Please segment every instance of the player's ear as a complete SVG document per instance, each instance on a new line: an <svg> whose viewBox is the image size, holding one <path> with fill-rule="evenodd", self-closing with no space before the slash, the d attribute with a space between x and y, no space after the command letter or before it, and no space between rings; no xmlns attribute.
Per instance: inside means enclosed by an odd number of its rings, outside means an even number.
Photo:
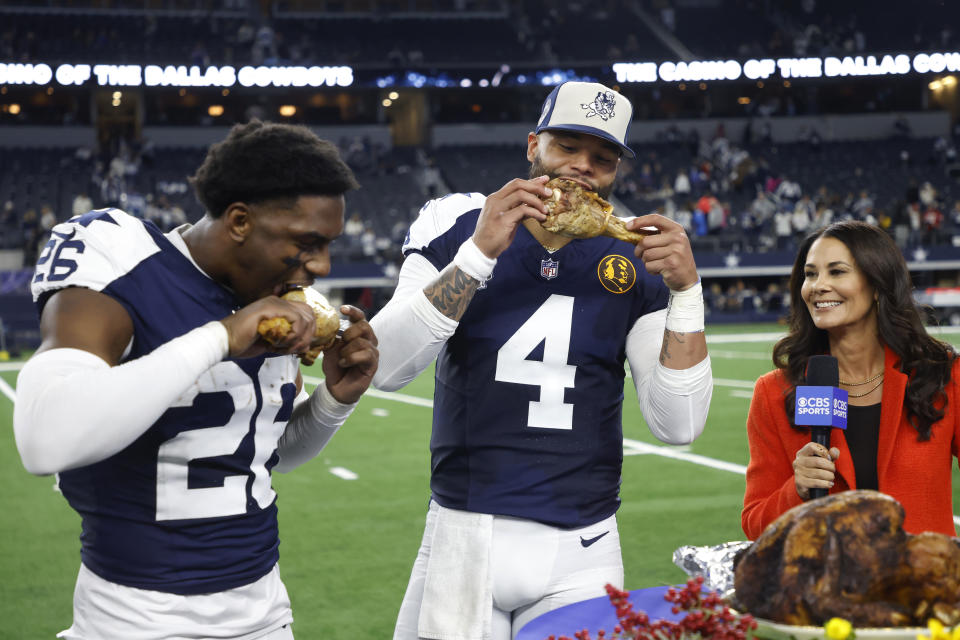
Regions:
<svg viewBox="0 0 960 640"><path fill-rule="evenodd" d="M539 138L537 134L530 132L528 136L527 161L533 162L537 156L537 152L539 145Z"/></svg>
<svg viewBox="0 0 960 640"><path fill-rule="evenodd" d="M224 212L222 216L224 225L228 234L232 240L240 244L244 242L250 234L252 230L252 216L249 208L244 202L236 202L229 205Z"/></svg>

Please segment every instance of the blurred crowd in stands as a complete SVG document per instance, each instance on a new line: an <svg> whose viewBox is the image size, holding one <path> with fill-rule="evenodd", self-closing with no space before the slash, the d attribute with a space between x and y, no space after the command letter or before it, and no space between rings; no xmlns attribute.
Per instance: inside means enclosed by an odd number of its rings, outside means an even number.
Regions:
<svg viewBox="0 0 960 640"><path fill-rule="evenodd" d="M572 0L563 4L537 0L280 0L266 3L249 0L77 0L52 2L6 3L0 9L0 61L172 63L202 66L232 64L346 64L397 68L518 61L530 64L628 60L676 60L684 49L699 58L850 55L891 51L945 51L959 47L960 3L919 0L907 11L882 11L870 0L829 3L825 0L732 0L693 2L670 0ZM861 219L886 229L904 251L947 244L960 234L960 133L934 138L915 136L904 119L875 141L827 141L811 127L799 142L774 143L767 116L818 112L813 85L791 94L783 88L746 101L738 115L754 118L743 134L732 138L721 125L708 137L665 121L657 142L637 145L637 159L625 161L614 194L622 211L637 215L655 210L682 223L697 252L728 253L792 252L805 233L839 219ZM24 266L32 266L56 223L94 208L118 207L168 230L203 215L186 177L202 162L203 149L156 149L151 141L130 136L99 150L80 148L21 148L0 152L0 249L22 249ZM463 145L428 148L388 148L358 136L337 141L364 188L348 194L345 235L332 246L337 261L380 263L389 276L396 273L402 239L424 200L452 191L492 192L529 169L522 146ZM451 92L448 100L429 105L434 122L534 121L539 104L506 94ZM711 311L781 311L786 303L782 278L727 279L704 290ZM690 105L675 97L685 89L664 84L644 88L635 115L639 119L711 115L710 97L728 91L735 106L739 89L718 85L686 91ZM43 94L30 109L0 115L0 124L77 123L90 108L85 93L71 105L42 109ZM843 93L844 107L853 111L892 110L898 94L887 81ZM198 104L181 122L157 93L143 99L146 124L212 124L204 104ZM274 112L238 90L238 122L253 116L270 119ZM380 98L375 91L368 96L377 112ZM485 47L468 46L481 33Z"/></svg>
<svg viewBox="0 0 960 640"><path fill-rule="evenodd" d="M262 3L250 0L186 1L78 0L70 3L11 2L0 29L0 59L22 62L64 60L82 53L104 62L185 63L184 52L189 52L189 64L362 64L387 60L398 66L489 60L558 63L595 60L664 60L675 56L655 31L661 28L699 58L799 57L926 50L951 50L960 44L955 27L960 17L960 6L937 0L917 0L908 11L882 11L872 0L849 0L840 4L823 0L724 0L693 2L670 0L573 0L561 4L542 0L303 0L273 0L268 14L260 12ZM480 31L484 34L485 47L462 47ZM582 37L591 33L603 34L598 38ZM304 20L313 15L324 19Z"/></svg>
<svg viewBox="0 0 960 640"><path fill-rule="evenodd" d="M955 27L960 11L956 4L929 0L916 3L910 11L890 11L872 0L850 0L840 3L821 0L727 0L720 2L678 2L674 0L643 0L643 5L658 21L700 57L719 58L838 56L877 53L931 50L936 51L953 51L960 43ZM717 29L718 24L733 25L734 37L725 29Z"/></svg>
<svg viewBox="0 0 960 640"><path fill-rule="evenodd" d="M749 128L744 140L735 144L725 136L721 124L712 140L702 140L694 133L685 136L675 129L668 129L663 143L642 148L636 160L624 169L614 193L636 211L643 212L655 209L681 223L694 240L694 247L743 251L794 250L797 240L813 230L838 220L857 219L885 228L903 249L949 242L952 234L960 232L960 197L957 138L911 138L892 130L890 139L824 143L814 132L806 141L784 144L751 136Z"/></svg>
<svg viewBox="0 0 960 640"><path fill-rule="evenodd" d="M638 158L624 163L614 194L623 210L637 215L657 211L681 223L689 233L695 252L732 253L792 252L804 234L838 219L863 220L886 229L904 250L948 244L960 233L960 189L956 182L956 139L920 139L897 136L885 140L824 143L818 140L779 145L759 137L731 143L720 126L711 140L667 128L660 143L638 146ZM23 266L33 265L55 222L101 207L117 207L152 222L165 231L203 215L186 178L202 159L203 149L154 149L152 144L121 143L111 157L98 156L87 149L22 150L0 157L0 225L3 248L23 248ZM388 275L396 275L403 238L424 201L451 191L492 192L511 178L527 174L523 148L497 146L388 149L362 138L339 140L340 151L356 172L363 188L349 194L344 236L331 246L337 261L379 263ZM715 283L706 294L714 311L775 310L783 307L783 282L736 281L723 288Z"/></svg>
<svg viewBox="0 0 960 640"><path fill-rule="evenodd" d="M879 11L867 0L828 4L825 0L708 0L693 2L668 0L576 0L559 4L542 0L274 0L269 13L260 13L261 3L250 0L221 0L207 3L184 0L49 0L45 2L0 2L0 60L18 62L80 62L191 65L353 65L356 81L369 83L395 72L397 85L406 69L460 81L457 69L495 69L506 63L505 84L532 70L565 70L565 65L602 68L614 61L658 61L697 57L705 59L849 54L949 50L960 43L952 25L960 24L960 4L918 0L908 12ZM710 84L710 88L675 83L621 88L633 96L639 118L793 115L921 108L919 94L925 80L915 78L914 91L897 91L882 79L848 88L828 84L787 87L780 83ZM0 111L0 124L60 124L89 123L90 105L65 86L52 95L30 96L30 106L15 113ZM173 91L147 99L144 120L149 125L202 125L209 121L209 101ZM433 118L441 123L472 116L475 121L516 121L528 119L516 102L488 98L432 104ZM367 100L355 97L356 106L348 109L329 100L308 110L301 104L295 121L309 113L314 123L385 122L385 114L374 91ZM251 96L240 91L220 102L225 109L219 121L242 122ZM463 46L476 41L481 33L484 46ZM271 116L282 103L269 105Z"/></svg>

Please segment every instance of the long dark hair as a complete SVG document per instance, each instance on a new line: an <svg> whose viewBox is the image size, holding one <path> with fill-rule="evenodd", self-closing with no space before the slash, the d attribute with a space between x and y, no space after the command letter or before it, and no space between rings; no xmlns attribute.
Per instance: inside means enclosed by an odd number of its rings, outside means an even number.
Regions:
<svg viewBox="0 0 960 640"><path fill-rule="evenodd" d="M832 224L807 236L801 244L791 273L790 286L791 303L788 334L774 345L773 356L774 365L782 370L793 387L802 382L808 358L812 355L829 353L828 333L815 326L801 295L808 252L813 242L822 237L836 238L846 246L866 280L877 293L877 321L880 340L898 356L897 368L909 376L904 402L910 424L917 430L921 441L929 439L932 425L943 417L947 399L943 389L950 380L952 364L957 355L951 346L932 337L926 332L920 312L912 297L912 282L903 256L891 238L878 227L857 221L844 221ZM789 417L793 415L795 391L792 387L784 400Z"/></svg>

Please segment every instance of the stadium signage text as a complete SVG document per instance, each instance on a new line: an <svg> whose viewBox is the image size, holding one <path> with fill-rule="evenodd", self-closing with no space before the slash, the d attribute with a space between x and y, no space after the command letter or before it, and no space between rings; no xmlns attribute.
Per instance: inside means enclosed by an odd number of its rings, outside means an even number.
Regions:
<svg viewBox="0 0 960 640"><path fill-rule="evenodd" d="M229 88L239 85L245 87L290 87L351 86L354 81L353 68L346 66L295 66L289 67L245 66L238 69L231 66L215 67L182 66L83 64L61 64L54 69L48 64L0 64L0 85L47 85L53 81L62 86L81 86L91 83L101 86L120 87L216 87Z"/></svg>
<svg viewBox="0 0 960 640"><path fill-rule="evenodd" d="M224 88L241 87L349 87L356 82L354 68L347 66L210 66L206 67L179 65L92 64L0 63L0 85L39 85L125 87L164 87L181 88L204 87ZM960 72L960 51L913 54L863 55L842 57L766 58L745 60L708 60L649 62L616 62L611 67L619 83L696 82L812 78L855 77ZM498 71L497 82L479 81L479 86L495 86L509 83ZM470 86L472 82L466 79L459 82L440 82L436 86ZM556 84L564 78L555 74L543 78L542 84ZM423 80L408 83L412 86L424 86L427 76L408 72ZM525 74L518 74L515 79L522 85L525 80Z"/></svg>
<svg viewBox="0 0 960 640"><path fill-rule="evenodd" d="M688 62L639 62L635 63L619 62L611 65L618 82L654 83L659 81L668 82L698 82L746 79L752 80L862 76L903 75L911 73L932 73L960 71L960 52L924 53L912 56L905 54L876 56L872 55L862 56L761 59L750 59L742 64L735 60L700 60Z"/></svg>

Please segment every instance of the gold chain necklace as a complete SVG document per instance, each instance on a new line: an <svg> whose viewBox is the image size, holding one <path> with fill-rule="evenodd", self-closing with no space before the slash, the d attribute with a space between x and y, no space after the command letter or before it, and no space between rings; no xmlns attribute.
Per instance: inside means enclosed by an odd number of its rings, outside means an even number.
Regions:
<svg viewBox="0 0 960 640"><path fill-rule="evenodd" d="M863 393L855 394L848 392L848 398L859 398L868 395L874 391L878 388L883 384L883 380L881 376L880 381L872 388L870 390Z"/></svg>
<svg viewBox="0 0 960 640"><path fill-rule="evenodd" d="M861 382L856 383L839 380L840 385L853 386L861 386L878 379L884 375L883 369L881 372L876 375Z"/></svg>

